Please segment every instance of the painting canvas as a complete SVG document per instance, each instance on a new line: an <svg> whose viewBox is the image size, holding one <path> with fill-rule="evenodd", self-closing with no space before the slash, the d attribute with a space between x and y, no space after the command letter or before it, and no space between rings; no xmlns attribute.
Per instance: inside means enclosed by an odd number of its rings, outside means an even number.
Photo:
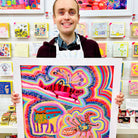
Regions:
<svg viewBox="0 0 138 138"><path fill-rule="evenodd" d="M7 80L7 81L2 80L4 81L0 80L0 95L4 95L2 94L6 95L11 94L12 90L12 81Z"/></svg>
<svg viewBox="0 0 138 138"><path fill-rule="evenodd" d="M116 138L116 128L118 107L115 103L115 97L120 91L120 85L121 69L122 59L97 59L65 60L49 59L37 58L27 59L14 59L14 71L16 72L14 75L15 91L19 93L22 102L18 103L16 108L17 110L18 133L18 137L23 138L28 138L32 137L38 138L42 137L57 138L72 138L83 137L88 138L92 137L97 138Z"/></svg>
<svg viewBox="0 0 138 138"><path fill-rule="evenodd" d="M129 91L130 95L138 95L138 80L130 80L129 83Z"/></svg>
<svg viewBox="0 0 138 138"><path fill-rule="evenodd" d="M81 11L80 10L80 15L85 16L120 16L125 15L123 16L128 16L132 15L132 2L134 1L130 0L77 0L78 3Z"/></svg>
<svg viewBox="0 0 138 138"><path fill-rule="evenodd" d="M86 26L89 26L85 23L80 23L78 24L77 25L75 31L75 32L84 36L84 37L88 37L88 27Z"/></svg>
<svg viewBox="0 0 138 138"><path fill-rule="evenodd" d="M108 23L106 22L93 22L92 25L92 37L97 38L107 38L108 36Z"/></svg>
<svg viewBox="0 0 138 138"><path fill-rule="evenodd" d="M135 42L131 45L133 45L133 57L138 57L138 42Z"/></svg>
<svg viewBox="0 0 138 138"><path fill-rule="evenodd" d="M0 62L0 76L12 76L13 74L13 67L11 66L13 66L12 63L13 62Z"/></svg>
<svg viewBox="0 0 138 138"><path fill-rule="evenodd" d="M129 43L127 42L113 42L113 57L128 57L128 49Z"/></svg>
<svg viewBox="0 0 138 138"><path fill-rule="evenodd" d="M48 33L49 35L49 23L34 23L34 37L37 38L48 38L49 37Z"/></svg>
<svg viewBox="0 0 138 138"><path fill-rule="evenodd" d="M0 13L5 14L14 14L12 13L17 14L31 14L36 13L34 14L38 13L41 14L39 13L44 13L44 0L0 0Z"/></svg>
<svg viewBox="0 0 138 138"><path fill-rule="evenodd" d="M100 52L102 57L107 57L107 43L105 42L98 42L99 48L100 48Z"/></svg>
<svg viewBox="0 0 138 138"><path fill-rule="evenodd" d="M131 37L136 37L137 39L138 35L138 22L132 22L131 25Z"/></svg>
<svg viewBox="0 0 138 138"><path fill-rule="evenodd" d="M138 62L131 62L131 76L138 76Z"/></svg>
<svg viewBox="0 0 138 138"><path fill-rule="evenodd" d="M14 29L15 37L18 38L29 38L30 36L29 23L21 22L15 22L14 25Z"/></svg>
<svg viewBox="0 0 138 138"><path fill-rule="evenodd" d="M124 38L125 36L125 23L121 22L112 22L114 23L110 23L110 37L113 38Z"/></svg>
<svg viewBox="0 0 138 138"><path fill-rule="evenodd" d="M0 38L9 38L10 36L10 32L9 23L0 23Z"/></svg>
<svg viewBox="0 0 138 138"><path fill-rule="evenodd" d="M7 58L11 57L11 43L0 43L0 58Z"/></svg>

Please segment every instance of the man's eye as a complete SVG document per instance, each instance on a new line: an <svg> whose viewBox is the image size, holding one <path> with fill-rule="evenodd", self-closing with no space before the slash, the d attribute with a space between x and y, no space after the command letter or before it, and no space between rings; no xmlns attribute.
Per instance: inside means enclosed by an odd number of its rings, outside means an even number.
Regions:
<svg viewBox="0 0 138 138"><path fill-rule="evenodd" d="M62 11L59 12L60 15L64 15L64 12Z"/></svg>
<svg viewBox="0 0 138 138"><path fill-rule="evenodd" d="M75 13L75 11L70 11L69 13L70 15L74 15Z"/></svg>

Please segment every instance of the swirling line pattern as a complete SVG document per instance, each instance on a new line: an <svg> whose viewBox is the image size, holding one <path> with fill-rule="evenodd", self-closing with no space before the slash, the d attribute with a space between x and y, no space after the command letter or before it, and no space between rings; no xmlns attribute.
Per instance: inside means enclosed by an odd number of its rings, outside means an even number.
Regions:
<svg viewBox="0 0 138 138"><path fill-rule="evenodd" d="M55 138L68 137L74 137L86 135L86 137L92 136L95 138L102 138L109 137L110 129L109 131L110 125L111 110L112 96L114 66L49 66L27 65L25 66L21 66L22 96L23 94L23 108L25 124L24 123L25 134L25 138L30 138L28 137L36 138L41 137L45 138L50 137ZM72 93L82 88L83 93L79 95L77 100L75 100L71 97L62 96L56 91L58 91L54 84L60 84L62 79L63 85L63 89L66 85L69 90L73 89ZM72 125L67 123L67 118L70 118L71 122L75 120L75 123L78 123L79 119L81 120L79 123L85 126L77 129ZM51 114L55 120L56 125L58 125L57 130L54 129L54 125L49 119L47 114ZM86 119L85 115L90 114L90 110L94 115L88 119ZM85 132L80 133L79 129L83 129ZM55 95L55 93L59 95L58 99ZM63 134L63 130L67 133L68 134ZM49 126L49 122L50 123L52 127ZM70 135L71 129L73 131ZM49 87L51 89L45 89ZM53 106L52 103L56 103ZM93 127L87 127L91 125Z"/></svg>

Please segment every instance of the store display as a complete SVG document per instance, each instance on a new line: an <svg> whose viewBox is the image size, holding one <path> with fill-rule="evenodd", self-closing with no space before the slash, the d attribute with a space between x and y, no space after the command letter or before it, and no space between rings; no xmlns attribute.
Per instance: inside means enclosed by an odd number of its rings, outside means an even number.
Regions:
<svg viewBox="0 0 138 138"><path fill-rule="evenodd" d="M7 80L0 80L0 96L2 94L6 95L11 94L12 90L13 85L12 87L13 83L14 82Z"/></svg>
<svg viewBox="0 0 138 138"><path fill-rule="evenodd" d="M75 30L75 32L84 36L84 37L88 37L88 25L85 23L81 23L77 24L77 26Z"/></svg>
<svg viewBox="0 0 138 138"><path fill-rule="evenodd" d="M0 76L12 76L13 74L13 67L12 62L0 62Z"/></svg>
<svg viewBox="0 0 138 138"><path fill-rule="evenodd" d="M113 38L121 38L125 37L125 23L121 22L114 22L110 23L110 37Z"/></svg>
<svg viewBox="0 0 138 138"><path fill-rule="evenodd" d="M34 37L37 38L48 38L49 36L49 23L34 23Z"/></svg>
<svg viewBox="0 0 138 138"><path fill-rule="evenodd" d="M107 43L105 42L98 42L99 48L100 48L100 52L102 57L107 57Z"/></svg>
<svg viewBox="0 0 138 138"><path fill-rule="evenodd" d="M11 56L11 43L0 43L0 58L10 58Z"/></svg>
<svg viewBox="0 0 138 138"><path fill-rule="evenodd" d="M113 45L113 57L128 57L128 49L129 43L127 42L113 42L112 47Z"/></svg>
<svg viewBox="0 0 138 138"><path fill-rule="evenodd" d="M9 38L10 36L10 32L9 23L0 23L0 38Z"/></svg>
<svg viewBox="0 0 138 138"><path fill-rule="evenodd" d="M92 37L95 38L107 38L108 36L108 23L106 22L93 22L92 25Z"/></svg>
<svg viewBox="0 0 138 138"><path fill-rule="evenodd" d="M131 76L135 76L136 77L137 76L138 78L138 62L131 62Z"/></svg>
<svg viewBox="0 0 138 138"><path fill-rule="evenodd" d="M133 53L133 57L138 57L138 42L134 42L132 43L133 49L132 47Z"/></svg>
<svg viewBox="0 0 138 138"><path fill-rule="evenodd" d="M27 43L15 43L14 50L14 57L29 57L29 44Z"/></svg>
<svg viewBox="0 0 138 138"><path fill-rule="evenodd" d="M129 83L129 91L130 95L138 95L138 80L130 80Z"/></svg>
<svg viewBox="0 0 138 138"><path fill-rule="evenodd" d="M132 22L131 24L130 22L131 32L131 37L138 37L138 22Z"/></svg>
<svg viewBox="0 0 138 138"><path fill-rule="evenodd" d="M24 23L14 22L14 29L15 37L18 38L29 38L30 37L29 24L30 23Z"/></svg>

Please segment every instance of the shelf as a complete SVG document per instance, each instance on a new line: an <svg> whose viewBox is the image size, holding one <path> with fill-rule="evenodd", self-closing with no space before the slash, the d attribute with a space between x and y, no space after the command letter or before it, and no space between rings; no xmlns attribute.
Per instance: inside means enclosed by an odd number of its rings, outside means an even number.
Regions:
<svg viewBox="0 0 138 138"><path fill-rule="evenodd" d="M138 127L124 128L126 127L118 127L117 130L117 134L138 134ZM16 127L12 126L0 126L0 133L17 133L17 127L15 126Z"/></svg>
<svg viewBox="0 0 138 138"><path fill-rule="evenodd" d="M15 126L0 126L0 133L17 133L17 127Z"/></svg>

